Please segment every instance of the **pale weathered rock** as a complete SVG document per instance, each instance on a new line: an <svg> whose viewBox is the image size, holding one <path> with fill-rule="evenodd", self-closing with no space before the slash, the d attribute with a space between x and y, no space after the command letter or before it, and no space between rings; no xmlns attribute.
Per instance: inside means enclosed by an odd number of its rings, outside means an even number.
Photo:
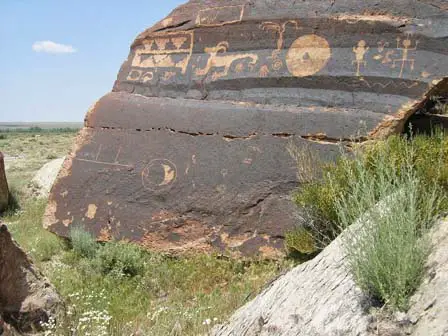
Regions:
<svg viewBox="0 0 448 336"><path fill-rule="evenodd" d="M216 327L211 334L215 336L329 336L351 336L368 335L371 318L365 310L369 307L368 300L356 286L346 264L342 245L342 241L350 231L346 231L335 240L314 259L298 266L276 280L252 301L238 310L225 325Z"/></svg>
<svg viewBox="0 0 448 336"><path fill-rule="evenodd" d="M23 250L15 243L7 229L6 225L0 224L0 314L8 324L14 327L20 332L29 332L41 330L41 323L47 322L50 316L56 317L63 312L63 302L55 289L33 265Z"/></svg>
<svg viewBox="0 0 448 336"><path fill-rule="evenodd" d="M428 259L426 266L427 266L426 275L423 283L415 294L411 300L411 307L408 314L413 322L415 322L415 327L412 333L413 336L444 336L448 335L448 220L442 220L433 230L431 236L432 248L432 252Z"/></svg>
<svg viewBox="0 0 448 336"><path fill-rule="evenodd" d="M65 159L65 157L61 157L63 158L58 158L51 161L47 163L39 169L33 178L31 183L32 191L35 195L43 197L47 197L48 196L60 170Z"/></svg>
<svg viewBox="0 0 448 336"><path fill-rule="evenodd" d="M0 213L6 209L8 205L9 201L9 190L6 177L4 161L4 157L2 153L0 151Z"/></svg>
<svg viewBox="0 0 448 336"><path fill-rule="evenodd" d="M448 13L442 0L323 0L303 1L281 0L192 0L173 11L169 16L138 36L120 70L112 92L100 99L87 114L84 128L79 134L73 153L68 157L51 193L45 220L46 228L65 237L73 223L80 223L101 239L108 237L131 240L154 250L184 252L189 250L230 252L236 255L261 255L272 258L282 254L284 233L297 223L297 210L290 200L291 191L298 187L297 163L286 149L291 143L302 149L311 149L322 161L333 160L339 153L338 142L382 137L403 131L407 119L423 106L423 101L439 87L447 84L448 68Z"/></svg>

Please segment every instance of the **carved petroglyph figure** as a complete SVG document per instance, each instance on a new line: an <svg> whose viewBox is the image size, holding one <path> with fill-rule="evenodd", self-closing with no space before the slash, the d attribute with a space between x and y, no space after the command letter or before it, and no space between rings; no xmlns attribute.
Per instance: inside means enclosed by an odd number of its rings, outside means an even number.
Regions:
<svg viewBox="0 0 448 336"><path fill-rule="evenodd" d="M244 14L245 5L236 5L232 6L226 6L209 8L200 10L196 18L196 24L199 26L206 26L210 27L215 26L219 26L241 22Z"/></svg>
<svg viewBox="0 0 448 336"><path fill-rule="evenodd" d="M119 162L119 157L121 153L122 148L120 145L118 148L113 161L109 160L101 160L101 157L105 157L102 154L104 147L107 147L100 144L99 143L98 149L95 154L85 158L79 157L75 157L74 160L96 164L119 167L130 169L134 167L133 166L129 164L124 164Z"/></svg>
<svg viewBox="0 0 448 336"><path fill-rule="evenodd" d="M225 55L221 55L227 52L229 45L227 41L223 41L218 43L215 47L210 47L203 49L209 56L206 66L202 69L196 69L196 76L205 76L209 73L211 69L216 68L224 68L223 70L214 72L212 79L215 80L222 77L227 76L231 65L236 61L245 59L250 58L251 60L249 64L253 66L258 62L258 55L254 54L247 54Z"/></svg>
<svg viewBox="0 0 448 336"><path fill-rule="evenodd" d="M154 73L151 71L135 70L131 70L127 77L127 80L132 81L140 81L144 83L145 83L152 80L154 77Z"/></svg>
<svg viewBox="0 0 448 336"><path fill-rule="evenodd" d="M144 169L141 174L142 178L142 183L144 187L149 190L156 191L161 191L166 189L170 187L176 181L177 175L177 168L175 164L171 161L167 159L156 159L149 162L147 166Z"/></svg>
<svg viewBox="0 0 448 336"><path fill-rule="evenodd" d="M358 43L357 47L352 48L355 55L355 61L352 62L352 64L356 64L357 65L357 69L356 76L360 76L361 74L361 66L362 64L365 68L367 64L365 60L365 56L369 49L369 47L367 47L366 43L364 40L360 40Z"/></svg>
<svg viewBox="0 0 448 336"><path fill-rule="evenodd" d="M155 69L160 68L180 68L182 74L185 74L191 58L193 49L193 40L194 42L193 32L177 32L173 33L165 33L163 37L152 36L151 38L143 41L143 45L136 49L134 57L131 64L133 67L146 68L151 68ZM128 76L128 80L132 80L130 76Z"/></svg>
<svg viewBox="0 0 448 336"><path fill-rule="evenodd" d="M283 65L283 61L280 58L280 54L283 47L284 41L284 34L286 30L287 25L290 24L294 25L296 30L300 29L296 20L289 20L282 24L271 22L263 22L259 27L265 31L270 30L274 31L278 33L277 47L272 53L271 57L269 57L272 61L272 69L276 71L280 69Z"/></svg>
<svg viewBox="0 0 448 336"><path fill-rule="evenodd" d="M163 80L168 81L171 79L176 76L176 72L168 71L166 72L165 72L162 78Z"/></svg>
<svg viewBox="0 0 448 336"><path fill-rule="evenodd" d="M268 65L264 64L266 65L264 65L260 68L259 75L261 77L267 77L269 74L269 69Z"/></svg>
<svg viewBox="0 0 448 336"><path fill-rule="evenodd" d="M295 40L288 51L286 57L286 62L289 72L296 77L302 77L314 75L325 67L331 56L331 49L326 39L314 34L309 35L305 35Z"/></svg>
<svg viewBox="0 0 448 336"><path fill-rule="evenodd" d="M376 44L378 44L378 54L374 56L373 57L374 60L381 61L382 64L388 64L392 62L393 61L392 57L393 57L396 50L386 50L386 46L387 48L389 46L389 42L386 42L382 40Z"/></svg>
<svg viewBox="0 0 448 336"><path fill-rule="evenodd" d="M405 68L407 63L409 63L411 71L415 70L414 69L415 63L415 59L411 58L409 58L409 51L413 51L417 50L418 45L420 41L415 41L415 44L413 48L411 48L412 44L412 42L408 35L402 42L403 48L400 47L401 38L397 36L397 50L398 50L402 52L401 58L397 59L394 59L392 63L392 68L396 68L397 62L401 62L401 65L399 77L402 78L403 74Z"/></svg>

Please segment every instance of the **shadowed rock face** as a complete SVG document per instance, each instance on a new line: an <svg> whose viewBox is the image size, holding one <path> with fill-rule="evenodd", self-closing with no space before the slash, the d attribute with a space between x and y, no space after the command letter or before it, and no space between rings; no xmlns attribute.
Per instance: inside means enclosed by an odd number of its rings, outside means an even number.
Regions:
<svg viewBox="0 0 448 336"><path fill-rule="evenodd" d="M63 312L63 303L61 299L54 288L33 265L23 250L15 243L7 229L7 227L0 222L0 323L4 319L7 323L13 326L20 332L25 333L38 331L42 329L41 323L47 322L50 316L57 317L55 316Z"/></svg>
<svg viewBox="0 0 448 336"><path fill-rule="evenodd" d="M283 245L283 233L297 222L297 213L290 201L290 192L299 185L296 174L298 162L288 153L287 146L310 148L323 160L332 160L338 153L337 140L364 139L401 132L408 117L418 109L431 90L440 89L441 81L448 73L448 17L445 1L354 1L274 1L270 0L234 1L189 1L136 38L119 73L112 92L100 99L87 114L84 129L80 132L72 154L66 161L51 194L44 224L52 231L66 237L70 226L82 223L102 240L114 238L135 241L151 249L171 252L228 250L237 255L279 256Z"/></svg>
<svg viewBox="0 0 448 336"><path fill-rule="evenodd" d="M2 153L0 151L0 213L6 209L8 205L9 201L9 190L8 186L5 172L4 157Z"/></svg>

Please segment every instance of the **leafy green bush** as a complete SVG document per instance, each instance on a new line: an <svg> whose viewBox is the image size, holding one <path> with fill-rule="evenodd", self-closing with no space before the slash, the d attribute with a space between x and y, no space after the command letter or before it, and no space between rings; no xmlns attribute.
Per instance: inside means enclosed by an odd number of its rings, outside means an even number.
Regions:
<svg viewBox="0 0 448 336"><path fill-rule="evenodd" d="M307 210L310 220L308 225L316 247L322 248L332 240L343 230L354 223L358 223L359 228L345 240L345 245L351 270L358 285L370 295L399 309L406 309L409 297L420 282L424 265L429 249L425 234L431 225L436 214L447 208L448 174L448 137L439 132L432 137L419 136L409 139L399 136L354 149L350 155L344 153L337 162L323 167L324 173L320 180L311 181L295 194L295 201L301 207ZM297 246L297 241L286 241L288 247Z"/></svg>
<svg viewBox="0 0 448 336"><path fill-rule="evenodd" d="M75 254L80 257L92 258L96 255L98 247L96 240L91 233L87 232L83 227L79 226L74 226L70 228L69 237L71 241L72 248Z"/></svg>
<svg viewBox="0 0 448 336"><path fill-rule="evenodd" d="M440 208L440 202L443 198L442 189L435 184L427 185L424 179L420 179L413 161L413 147L403 148L404 159L400 165L391 164L388 156L376 157L374 166L366 167L364 153L357 154L347 173L349 193L335 200L335 205L342 230L355 222L360 227L350 231L344 242L350 267L358 286L370 295L395 308L405 311L408 307L408 299L420 283L423 273L425 261L429 252L429 245L426 234Z"/></svg>
<svg viewBox="0 0 448 336"><path fill-rule="evenodd" d="M145 259L147 259L148 253L138 246L131 243L123 242L109 242L102 246L97 253L95 262L100 271L104 274L110 274L116 276L128 276L132 277L138 275L143 275L145 267Z"/></svg>
<svg viewBox="0 0 448 336"><path fill-rule="evenodd" d="M299 227L285 234L285 245L287 250L289 254L298 258L299 259L303 259L305 260L314 255L318 250L316 244L315 238L312 232L304 227Z"/></svg>
<svg viewBox="0 0 448 336"><path fill-rule="evenodd" d="M377 163L386 157L385 165L395 168L399 172L407 163L411 164L417 175L424 185L439 185L448 193L448 137L441 132L436 132L433 137L421 135L408 139L402 136L392 136L385 141L367 145L357 150L359 152L357 158L358 164L373 174L376 174ZM323 173L322 178L305 184L293 195L295 203L300 207L307 209L308 216L312 218L313 231L325 237L331 237L330 241L334 239L339 232L340 220L335 203L338 199L351 193L351 180L356 181L361 177L357 176L359 169L354 169L354 162L349 155L344 155L334 163L327 164L322 167ZM445 198L441 207L448 210L448 202Z"/></svg>

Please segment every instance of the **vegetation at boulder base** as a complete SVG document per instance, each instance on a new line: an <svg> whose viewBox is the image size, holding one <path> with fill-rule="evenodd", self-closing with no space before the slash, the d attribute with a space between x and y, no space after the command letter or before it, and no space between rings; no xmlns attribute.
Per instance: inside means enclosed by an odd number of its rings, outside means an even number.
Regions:
<svg viewBox="0 0 448 336"><path fill-rule="evenodd" d="M31 256L43 272L56 287L66 302L67 318L59 321L50 320L45 325L47 335L96 335L204 335L216 324L222 322L239 307L256 295L266 283L294 264L287 260L279 262L255 260L251 261L231 260L211 255L196 255L176 258L157 253L150 253L135 245L116 242L98 245L82 226L71 230L72 242L68 243L42 228L41 222L47 199L35 199L29 191L28 186L35 172L49 160L50 154L60 157L68 153L76 133L40 132L5 132L6 136L0 139L0 148L6 155L7 177L19 205L6 213L3 217L14 237Z"/></svg>
<svg viewBox="0 0 448 336"><path fill-rule="evenodd" d="M76 133L41 133L11 132L0 139L0 146L5 153L8 178L16 204L3 217L16 239L55 285L66 301L68 310L67 318L59 321L50 320L46 325L48 335L121 335L125 334L146 335L191 335L206 334L215 324L223 321L236 309L258 293L266 282L293 265L291 261L238 261L203 255L175 258L158 253L151 253L135 245L116 242L98 244L84 228L75 225L71 231L71 243L61 240L41 227L41 219L46 205L46 199L35 199L29 191L28 185L35 172L53 156L61 157L67 153ZM306 255L313 255L332 240L343 228L357 221L365 224L347 244L351 268L359 285L368 293L397 308L405 309L409 295L418 285L428 251L426 234L436 213L447 208L445 194L448 189L448 137L438 134L432 137L418 136L411 139L396 136L372 145L368 144L343 156L336 163L323 165L324 174L315 174L305 169L299 171L302 181L312 177L294 197L297 204L308 209L310 225L287 234L286 241L289 248ZM306 155L307 161L313 164L313 155Z"/></svg>
<svg viewBox="0 0 448 336"><path fill-rule="evenodd" d="M304 253L314 253L330 242L343 230L356 222L358 226L345 242L346 250L351 270L358 285L373 297L397 309L406 309L409 297L419 285L429 250L427 234L436 216L448 208L446 194L448 190L448 136L438 131L434 136L416 136L410 139L403 136L394 136L384 141L364 145L342 155L336 163L325 165L322 178L309 181L295 195L296 204L308 210L309 226L299 228L289 233L288 249ZM309 242L312 235L314 244ZM309 248L314 245L315 250Z"/></svg>

